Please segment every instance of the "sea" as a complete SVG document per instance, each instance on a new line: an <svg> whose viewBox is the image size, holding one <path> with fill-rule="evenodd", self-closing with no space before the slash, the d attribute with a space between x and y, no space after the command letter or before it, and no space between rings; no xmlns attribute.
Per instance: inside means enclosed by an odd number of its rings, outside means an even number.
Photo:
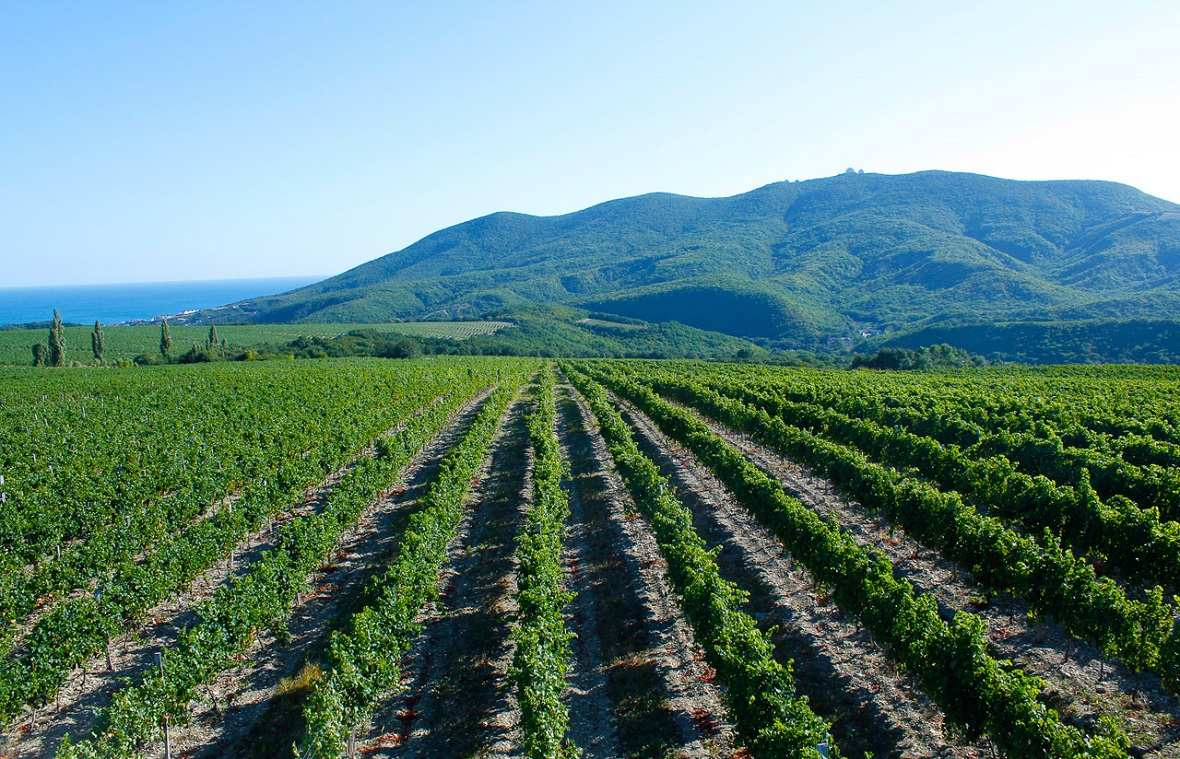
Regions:
<svg viewBox="0 0 1180 759"><path fill-rule="evenodd" d="M283 277L271 278L41 287L0 288L0 325L19 324L49 321L55 308L60 311L63 321L70 323L90 323L96 320L110 324L174 315L188 310L219 306L245 299L284 292L317 281L323 277Z"/></svg>

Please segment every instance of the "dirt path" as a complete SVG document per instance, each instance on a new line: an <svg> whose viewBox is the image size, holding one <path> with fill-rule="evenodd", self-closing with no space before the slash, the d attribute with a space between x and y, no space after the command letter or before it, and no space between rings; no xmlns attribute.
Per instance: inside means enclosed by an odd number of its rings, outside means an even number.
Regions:
<svg viewBox="0 0 1180 759"><path fill-rule="evenodd" d="M5 759L51 756L65 734L82 737L92 732L99 709L108 704L113 694L127 681L136 682L148 667L155 666L155 655L174 644L180 631L196 621L196 607L230 579L243 574L261 553L273 547L274 528L293 518L322 508L333 488L363 457L373 455L374 446L369 446L353 461L329 475L323 482L305 492L304 499L274 519L271 525L249 535L235 549L233 566L220 562L195 579L185 591L149 611L136 628L112 641L110 658L112 666L108 671L106 655L100 655L73 672L60 692L55 706L40 710L35 721L27 719L14 725L4 743ZM400 425L384 434L395 434Z"/></svg>
<svg viewBox="0 0 1180 759"><path fill-rule="evenodd" d="M609 454L600 435L586 423L592 417L569 386L558 387L558 428L564 456L570 463L572 479L566 484L572 515L567 541L570 585L577 594L572 626L575 633L574 692L570 702L571 736L587 757L729 757L733 749L718 686L706 681L708 670L675 601L654 539L637 516L626 490L611 467Z"/></svg>
<svg viewBox="0 0 1180 759"><path fill-rule="evenodd" d="M1007 595L985 598L966 570L913 540L900 528L893 529L885 518L840 494L833 484L801 465L710 419L702 418L712 429L744 453L752 462L782 483L785 489L810 508L827 517L834 518L854 535L859 543L880 548L893 561L896 573L909 579L917 589L933 594L946 614L965 609L984 618L995 654L1044 679L1051 704L1071 723L1091 725L1099 714L1113 714L1123 721L1135 741L1137 756L1180 757L1180 701L1160 689L1158 678L1134 673L1116 663L1104 662L1093 647L1074 641L1056 623L1029 623L1026 604Z"/></svg>
<svg viewBox="0 0 1180 759"><path fill-rule="evenodd" d="M798 690L809 697L816 711L833 721L833 736L844 754L856 757L869 750L876 757L982 757L988 755L982 745L965 745L948 730L939 709L897 668L866 631L815 588L808 573L785 553L779 541L761 526L691 454L662 434L647 417L629 404L615 398L639 444L676 486L679 497L694 513L694 526L711 547L720 547L718 561L725 576L751 593L747 609L763 627L777 626L774 639L779 660L794 659Z"/></svg>
<svg viewBox="0 0 1180 759"><path fill-rule="evenodd" d="M404 681L407 689L384 704L358 742L364 755L376 757L434 757L516 756L519 743L516 733L519 720L507 671L513 653L509 633L515 614L515 542L530 496L528 432L523 423L527 401L517 400L504 416L458 536L451 546L448 567L440 576L441 599L423 613L427 626L407 658Z"/></svg>

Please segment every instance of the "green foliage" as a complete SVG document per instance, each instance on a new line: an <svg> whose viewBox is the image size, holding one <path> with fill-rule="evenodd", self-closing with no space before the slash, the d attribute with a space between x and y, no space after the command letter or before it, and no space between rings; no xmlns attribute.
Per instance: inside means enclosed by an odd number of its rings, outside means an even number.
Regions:
<svg viewBox="0 0 1180 759"><path fill-rule="evenodd" d="M45 344L39 342L32 345L32 354L33 366L38 367L44 367L47 363L47 356L48 352Z"/></svg>
<svg viewBox="0 0 1180 759"><path fill-rule="evenodd" d="M776 534L793 557L805 565L816 580L831 588L838 606L859 619L895 659L911 670L924 689L952 721L971 734L986 733L1007 755L1025 757L1125 757L1130 743L1114 724L1104 721L1097 732L1089 735L1062 723L1057 714L1038 700L1041 682L1019 670L1008 668L989 654L982 620L962 611L949 623L941 618L935 598L915 592L908 581L894 576L892 564L879 551L860 546L848 531L811 511L715 434L692 413L663 401L653 391L607 368L590 369L594 375L645 410L665 433L691 450L769 530Z"/></svg>
<svg viewBox="0 0 1180 759"><path fill-rule="evenodd" d="M34 624L18 654L0 659L0 723L6 723L24 707L50 701L72 668L101 652L112 636L221 559L245 537L355 455L378 433L409 417L412 434L430 436L457 405L499 368L490 362L457 361L391 365L382 361L260 366L175 367L126 373L84 369L43 378L11 376L3 386L6 398L46 392L45 382L51 380L60 450L46 449L42 438L51 431L34 420L47 409L26 412L29 419L7 435L12 508L0 512L0 543L4 549L0 604L7 633L42 601L58 601ZM99 594L72 594L96 580ZM233 507L209 508L232 494ZM192 420L178 438L176 419ZM28 562L36 563L32 573L15 571ZM140 562L135 559L147 546L153 550Z"/></svg>
<svg viewBox="0 0 1180 759"><path fill-rule="evenodd" d="M102 363L105 351L105 337L100 322L96 320L91 335L91 344L93 357L96 363Z"/></svg>
<svg viewBox="0 0 1180 759"><path fill-rule="evenodd" d="M981 358L973 356L965 351L946 344L939 344L919 348L915 350L898 348L885 348L870 356L855 356L851 364L851 368L862 368L892 370L931 370L954 369L982 365L986 362Z"/></svg>
<svg viewBox="0 0 1180 759"><path fill-rule="evenodd" d="M263 553L244 574L218 589L213 598L197 607L197 622L183 631L173 649L168 652L162 672L150 670L139 681L116 692L111 703L101 714L99 729L86 741L61 747L58 757L118 757L132 753L138 744L157 736L164 719L183 717L191 700L198 695L198 687L235 663L235 657L247 648L259 629L280 629L289 615L299 593L307 591L310 576L337 547L340 539L380 491L392 485L412 456L436 434L479 379L471 373L465 383L454 382L453 404L433 404L407 419L396 434L402 439L396 449L401 456L364 457L332 488L325 508L290 519L280 527L275 547ZM413 552L406 548L402 556ZM433 574L428 584L434 586Z"/></svg>
<svg viewBox="0 0 1180 759"><path fill-rule="evenodd" d="M352 616L347 630L334 632L329 643L325 676L315 684L304 709L305 731L297 751L302 758L337 759L345 749L349 735L370 716L378 701L399 685L401 672L400 661L422 628L418 618L422 606L437 595L437 577L447 558L447 545L457 532L464 510L464 500L494 436L498 422L522 380L524 366L517 363L484 404L461 441L447 455L423 499L422 508L414 513L401 539L396 559L371 587L371 596L378 599Z"/></svg>
<svg viewBox="0 0 1180 759"><path fill-rule="evenodd" d="M267 346L277 347L301 337L334 338L355 330L370 330L422 340L451 338L449 344L506 327L504 322L420 322L416 323L354 324L296 324L216 325L223 355L230 357L246 349ZM152 324L103 326L105 357L109 363L132 359L138 355L151 355L159 359L160 326ZM0 327L0 364L28 364L30 345L39 339L44 342L44 329ZM206 344L210 326L182 325L169 321L170 335L178 345ZM91 327L67 325L63 326L67 343L85 344L90 340Z"/></svg>
<svg viewBox="0 0 1180 759"><path fill-rule="evenodd" d="M167 318L161 321L160 331L159 352L165 358L170 357L172 346L172 339Z"/></svg>
<svg viewBox="0 0 1180 759"><path fill-rule="evenodd" d="M208 334L205 345L207 349L214 349L218 347L221 341L219 337L216 324L210 325Z"/></svg>
<svg viewBox="0 0 1180 759"><path fill-rule="evenodd" d="M1131 599L1111 578L1097 579L1091 565L1062 547L1060 540L1050 532L1038 540L1005 528L1000 518L981 515L955 492L941 492L929 484L873 462L861 452L795 427L759 408L725 396L689 380L645 376L637 382L656 387L763 442L832 479L846 494L870 508L879 510L918 540L968 568L983 587L993 592L1006 592L1026 600L1034 613L1056 618L1071 634L1091 642L1107 656L1120 658L1136 669L1166 674L1161 667L1161 652L1166 648L1173 629L1173 608L1164 602L1161 588L1150 589L1143 601ZM647 391L628 385L629 389L658 420L671 418L672 408ZM1076 509L1079 522L1092 520L1097 509L1075 501L1072 508L1065 506L1067 517ZM1175 564L1180 543L1180 525L1168 547L1162 547ZM1108 514L1111 526L1133 513ZM1156 516L1157 535L1164 535ZM1124 546L1139 553L1138 545Z"/></svg>
<svg viewBox="0 0 1180 759"><path fill-rule="evenodd" d="M887 340L888 347L909 348L936 343L948 343L975 354L983 355L995 360L1031 363L1100 363L1105 362L1180 363L1180 321L1159 319L1090 319L1075 321L995 323L928 326ZM1156 313L1174 313L1171 309L1164 307Z"/></svg>
<svg viewBox="0 0 1180 759"><path fill-rule="evenodd" d="M53 318L50 330L48 344L48 354L47 361L49 366L60 367L65 365L65 352L66 352L64 331L62 321L59 312L55 309L53 313Z"/></svg>
<svg viewBox="0 0 1180 759"><path fill-rule="evenodd" d="M529 759L574 759L580 753L566 738L569 721L568 709L562 699L570 660L570 642L574 636L565 626L565 608L574 598L565 588L562 555L566 519L570 513L567 496L561 485L565 469L554 427L556 415L551 366L542 370L535 407L526 420L533 453L533 501L517 546L519 623L512 634L515 650L509 675L516 685L517 700L521 710L522 748Z"/></svg>
<svg viewBox="0 0 1180 759"><path fill-rule="evenodd" d="M944 446L937 439L914 433L897 424L886 426L872 419L852 417L825 406L788 400L767 380L748 377L736 382L723 374L706 377L697 372L696 379L718 393L747 403L796 428L799 440L807 440L807 430L832 441L855 447L879 462L901 471L912 468L941 486L959 492L970 502L987 508L989 514L1034 535L1050 528L1080 555L1093 554L1105 565L1119 568L1128 578L1180 588L1180 524L1161 521L1159 509L1143 509L1125 496L1115 495L1104 503L1092 486L1087 468L1060 469L1067 484L1060 485L1041 475L1029 476L1004 455L988 455L980 444L965 450L953 443ZM645 380L659 392L692 392L670 375L658 375L645 373ZM1179 452L1140 437L1133 442L1140 455L1156 454L1169 460ZM944 433L960 420L945 411L930 424L935 433ZM1050 449L1051 455L1064 456L1063 448ZM983 433L979 444L992 437Z"/></svg>
<svg viewBox="0 0 1180 759"><path fill-rule="evenodd" d="M743 591L722 577L715 558L693 528L691 512L672 495L672 489L655 464L640 451L629 430L599 385L571 366L562 366L588 402L619 472L637 506L650 523L685 614L707 658L727 687L726 702L740 737L755 756L819 758L819 746L827 747L832 758L841 755L831 743L829 724L811 711L807 698L797 695L791 663L784 665L774 658L773 644L741 606L748 600Z"/></svg>
<svg viewBox="0 0 1180 759"><path fill-rule="evenodd" d="M767 352L751 342L718 333L710 333L677 324L607 327L578 318L580 311L536 309L512 314L513 325L490 334L476 335L461 341L438 338L409 338L375 329L355 330L333 337L301 337L283 345L259 347L264 355L293 355L297 357L373 356L399 358L420 354L559 356L683 357L688 356L750 360L769 357Z"/></svg>

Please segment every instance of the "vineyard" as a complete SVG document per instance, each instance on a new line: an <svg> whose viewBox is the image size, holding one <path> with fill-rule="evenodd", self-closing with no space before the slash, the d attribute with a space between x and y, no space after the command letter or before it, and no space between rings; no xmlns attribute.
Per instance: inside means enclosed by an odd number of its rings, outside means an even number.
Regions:
<svg viewBox="0 0 1180 759"><path fill-rule="evenodd" d="M984 369L942 374L838 371L695 362L450 358L350 359L106 369L0 369L0 757L528 757L876 757L1180 757L1180 373L1164 368Z"/></svg>

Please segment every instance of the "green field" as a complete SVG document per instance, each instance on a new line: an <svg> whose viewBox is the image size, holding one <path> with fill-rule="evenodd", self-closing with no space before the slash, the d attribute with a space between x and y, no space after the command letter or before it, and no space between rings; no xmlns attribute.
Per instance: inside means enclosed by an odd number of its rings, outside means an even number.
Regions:
<svg viewBox="0 0 1180 759"><path fill-rule="evenodd" d="M499 321L439 321L431 322L232 325L218 325L218 334L235 347L250 347L265 344L279 345L300 337L332 337L357 329L371 329L419 337L465 339L476 335L491 334L512 324ZM160 326L156 325L106 326L106 361L128 360L140 354L158 354ZM46 343L48 332L48 328L0 330L0 364L30 364L32 357L31 345L36 342ZM91 326L66 327L67 361L91 364L90 338ZM194 344L203 344L208 334L208 326L175 325L170 327L175 352L183 352Z"/></svg>
<svg viewBox="0 0 1180 759"><path fill-rule="evenodd" d="M700 714L727 757L986 756L1089 759L1179 755L1174 701L1180 687L1180 378L1176 367L971 368L946 372L849 371L720 362L431 356L404 360L350 358L148 366L134 369L0 367L0 741L6 755L88 759L164 755L164 745L203 755L340 759L350 748L370 756L394 742L372 715L390 712L414 729L394 735L422 756L480 756L501 737L485 727L489 708L510 688L520 706L519 756L563 758L600 734L618 747L609 756L667 757L687 744L668 705L679 681L660 671L599 667L635 641L738 698L702 689L678 708L685 722ZM206 699L250 683L278 663L291 675L264 693L262 715L225 718ZM572 685L591 675L610 678L597 708L618 716L579 734ZM670 620L683 627L686 645L650 647ZM96 709L76 685L90 680L113 695ZM666 588L661 620L650 616L648 580ZM429 693L418 710L403 710L404 694ZM181 631L163 645L151 632L162 624ZM445 692L461 670L465 687Z"/></svg>

